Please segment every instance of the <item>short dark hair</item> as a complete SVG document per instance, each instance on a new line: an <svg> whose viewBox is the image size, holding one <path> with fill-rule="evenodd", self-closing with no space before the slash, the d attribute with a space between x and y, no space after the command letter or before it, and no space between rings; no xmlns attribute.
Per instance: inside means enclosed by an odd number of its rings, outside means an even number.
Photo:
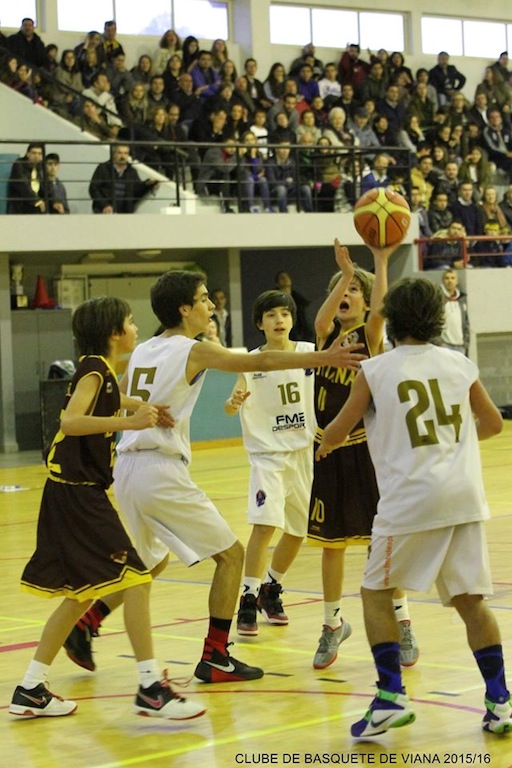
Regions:
<svg viewBox="0 0 512 768"><path fill-rule="evenodd" d="M28 146L26 151L28 152L29 151L33 149L41 149L44 153L44 144L39 142L31 142Z"/></svg>
<svg viewBox="0 0 512 768"><path fill-rule="evenodd" d="M206 276L203 272L182 270L172 270L163 274L152 288L150 294L152 310L164 328L175 328L181 325L182 319L180 307L187 305L192 306L197 289L202 284L206 283Z"/></svg>
<svg viewBox="0 0 512 768"><path fill-rule="evenodd" d="M48 161L53 161L59 163L60 163L60 156L56 153L50 153L46 155L45 160Z"/></svg>
<svg viewBox="0 0 512 768"><path fill-rule="evenodd" d="M428 342L440 335L444 324L444 310L445 302L441 288L428 280L423 278L404 278L391 287L384 297L381 313L386 319L388 337L393 343L410 337L422 342Z"/></svg>
<svg viewBox="0 0 512 768"><path fill-rule="evenodd" d="M253 307L252 318L254 326L259 329L259 324L261 323L264 313L278 307L286 307L290 312L292 316L293 324L295 324L297 317L297 310L295 302L291 295L278 290L272 289L264 292L258 296L254 303Z"/></svg>
<svg viewBox="0 0 512 768"><path fill-rule="evenodd" d="M77 307L72 318L72 330L81 355L97 355L108 356L110 349L110 338L113 333L123 333L125 319L131 315L131 308L127 301L121 298L105 296L101 296L86 301Z"/></svg>

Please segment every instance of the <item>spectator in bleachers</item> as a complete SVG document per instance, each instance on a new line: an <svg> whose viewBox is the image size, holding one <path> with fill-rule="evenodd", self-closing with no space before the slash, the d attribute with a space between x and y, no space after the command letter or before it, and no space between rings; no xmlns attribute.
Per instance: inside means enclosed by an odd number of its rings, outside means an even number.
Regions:
<svg viewBox="0 0 512 768"><path fill-rule="evenodd" d="M184 71L189 72L194 67L199 56L199 42L197 38L189 34L184 40L182 49L183 59Z"/></svg>
<svg viewBox="0 0 512 768"><path fill-rule="evenodd" d="M475 93L475 101L470 107L468 113L468 123L473 122L477 124L482 132L488 122L487 112L489 104L487 94L484 89L483 89L478 86Z"/></svg>
<svg viewBox="0 0 512 768"><path fill-rule="evenodd" d="M172 29L167 29L160 39L158 47L153 56L153 67L152 74L162 74L166 71L168 62L172 56L176 55L181 60L182 56L181 41L176 32Z"/></svg>
<svg viewBox="0 0 512 768"><path fill-rule="evenodd" d="M445 147L435 144L431 150L431 156L433 161L433 165L434 169L438 169L440 171L444 174L444 170L447 163L449 159L448 153Z"/></svg>
<svg viewBox="0 0 512 768"><path fill-rule="evenodd" d="M317 81L313 79L313 72L312 67L308 64L303 64L300 69L296 80L299 93L309 105L315 96L320 95Z"/></svg>
<svg viewBox="0 0 512 768"><path fill-rule="evenodd" d="M390 128L387 116L386 115L380 114L376 114L372 127L380 147L398 147L398 138L397 133Z"/></svg>
<svg viewBox="0 0 512 768"><path fill-rule="evenodd" d="M458 174L459 181L464 181L472 183L473 187L473 199L478 202L482 197L484 188L491 184L492 176L492 167L488 161L485 150L478 146L474 146L464 159L459 167Z"/></svg>
<svg viewBox="0 0 512 768"><path fill-rule="evenodd" d="M406 66L404 57L402 53L398 51L394 51L389 55L387 75L389 82L396 81L396 79L401 72L405 73L408 79L411 84L414 80L411 69Z"/></svg>
<svg viewBox="0 0 512 768"><path fill-rule="evenodd" d="M295 59L292 63L289 70L289 76L294 77L299 73L301 67L304 63L308 63L311 65L315 79L320 78L324 69L323 62L315 57L315 47L313 43L309 43L303 47L301 56Z"/></svg>
<svg viewBox="0 0 512 768"><path fill-rule="evenodd" d="M465 126L469 121L469 105L463 93L459 91L456 91L451 94L447 116L447 122L449 122L451 126L460 125Z"/></svg>
<svg viewBox="0 0 512 768"><path fill-rule="evenodd" d="M38 143L30 143L27 148L25 155L15 160L12 166L7 187L7 214L36 214L45 213L46 207L44 196L43 149L43 145Z"/></svg>
<svg viewBox="0 0 512 768"><path fill-rule="evenodd" d="M384 115L388 120L388 127L396 134L403 129L405 123L406 111L404 104L399 97L400 93L398 85L392 83L388 85L384 99L382 99L376 102L376 108L380 115Z"/></svg>
<svg viewBox="0 0 512 768"><path fill-rule="evenodd" d="M182 68L183 66L181 57L174 53L168 60L162 75L164 82L164 94L168 101L172 102L175 91L179 88L179 79L182 72Z"/></svg>
<svg viewBox="0 0 512 768"><path fill-rule="evenodd" d="M506 235L510 234L510 229L502 209L498 204L496 188L493 186L487 186L483 192L481 203L481 207L483 215L483 233L488 236L497 235ZM478 264L482 266L489 266L493 267L508 266L509 256L503 257L504 245L503 241L483 241L477 244L476 252L486 254L478 259Z"/></svg>
<svg viewBox="0 0 512 768"><path fill-rule="evenodd" d="M54 100L54 109L64 116L68 117L76 115L80 108L80 100L79 96L83 87L81 74L78 67L74 50L70 49L65 49L62 54L60 63L55 71L55 80L64 87L56 89Z"/></svg>
<svg viewBox="0 0 512 768"><path fill-rule="evenodd" d="M333 147L351 147L355 145L356 141L355 137L346 125L346 113L342 107L334 107L329 111L328 120L328 124L323 131L323 135L328 137Z"/></svg>
<svg viewBox="0 0 512 768"><path fill-rule="evenodd" d="M461 143L462 157L463 159L476 145L483 149L483 143L482 132L477 123L470 121L462 135Z"/></svg>
<svg viewBox="0 0 512 768"><path fill-rule="evenodd" d="M148 88L147 96L148 104L150 113L160 107L167 111L169 101L165 95L165 82L162 75L153 75L150 79L149 90Z"/></svg>
<svg viewBox="0 0 512 768"><path fill-rule="evenodd" d="M233 97L233 101L242 105L244 109L244 119L249 120L256 109L256 102L254 102L250 94L249 87L249 83L245 75L238 75L235 81L235 87Z"/></svg>
<svg viewBox="0 0 512 768"><path fill-rule="evenodd" d="M269 184L266 175L266 168L264 162L264 158L259 150L256 137L251 131L247 131L242 138L245 150L242 159L243 170L242 175L242 184L244 200L243 210L247 210L252 213L259 213L260 209L256 203L256 194L260 197L263 210L267 212L272 212L270 197Z"/></svg>
<svg viewBox="0 0 512 768"><path fill-rule="evenodd" d="M454 160L459 164L462 162L463 151L462 144L462 140L464 132L463 125L457 124L451 128L447 151L449 159Z"/></svg>
<svg viewBox="0 0 512 768"><path fill-rule="evenodd" d="M512 92L510 88L503 78L499 71L490 67L486 67L483 81L479 84L478 89L486 93L489 105L498 107L503 112L510 113L512 102Z"/></svg>
<svg viewBox="0 0 512 768"><path fill-rule="evenodd" d="M411 184L419 188L421 197L421 201L424 207L428 209L433 191L439 178L439 174L434 173L432 156L425 155L420 158L417 166L411 169Z"/></svg>
<svg viewBox="0 0 512 768"><path fill-rule="evenodd" d="M312 196L312 191L309 184L299 184L298 189L296 184L297 172L296 163L292 156L289 144L281 144L276 149L273 155L267 162L267 177L269 182L272 199L275 199L279 212L288 213L288 203L296 203L298 193L301 207L304 211L309 212L313 211Z"/></svg>
<svg viewBox="0 0 512 768"><path fill-rule="evenodd" d="M466 231L468 237L475 235L483 235L483 215L481 207L474 203L473 198L473 184L462 180L459 184L457 201L451 205L450 209L454 219L462 222Z"/></svg>
<svg viewBox="0 0 512 768"><path fill-rule="evenodd" d="M112 127L120 127L122 123L119 117L116 103L110 87L110 82L108 77L105 72L100 70L93 77L91 81L91 86L82 91L82 96L87 99L94 101L105 110L105 115L108 125Z"/></svg>
<svg viewBox="0 0 512 768"><path fill-rule="evenodd" d="M284 94L284 83L286 75L285 69L282 63L276 61L271 67L268 75L263 84L264 92L267 100L273 104L274 104L280 100Z"/></svg>
<svg viewBox="0 0 512 768"><path fill-rule="evenodd" d="M428 221L430 229L434 235L440 230L448 229L453 219L453 215L448 206L449 202L447 193L441 189L434 189L428 210Z"/></svg>
<svg viewBox="0 0 512 768"><path fill-rule="evenodd" d="M458 188L461 180L458 176L459 170L458 164L454 161L449 160L446 164L444 170L443 175L436 181L435 186L436 191L443 189L448 196L448 203L450 208L456 201L458 197Z"/></svg>
<svg viewBox="0 0 512 768"><path fill-rule="evenodd" d="M467 233L463 224L460 220L454 219L447 230L442 230L437 233L437 238L449 238L448 240L444 239L432 242L429 247L428 252L429 257L424 261L424 269L440 269L461 268L464 266L463 255L464 251L462 238L465 238Z"/></svg>
<svg viewBox="0 0 512 768"><path fill-rule="evenodd" d="M372 170L362 176L361 189L362 194L374 188L384 188L389 186L391 182L390 176L388 174L388 170L390 162L389 156L380 152L375 157L372 164Z"/></svg>
<svg viewBox="0 0 512 768"><path fill-rule="evenodd" d="M54 74L55 71L58 65L58 49L57 45L53 44L45 45L45 60L41 68L50 74Z"/></svg>
<svg viewBox="0 0 512 768"><path fill-rule="evenodd" d="M418 214L419 224L419 236L422 237L428 238L432 236L432 232L428 220L428 212L422 203L421 198L421 193L418 187L412 185L411 189L409 202L410 204L411 212ZM427 249L426 244L422 244L421 247L422 253L425 254Z"/></svg>
<svg viewBox="0 0 512 768"><path fill-rule="evenodd" d="M296 138L296 142L300 143L301 136L305 133L310 133L312 136L313 144L317 144L322 134L322 130L315 125L315 116L312 110L305 110L301 115L299 125L295 132Z"/></svg>
<svg viewBox="0 0 512 768"><path fill-rule="evenodd" d="M315 149L314 161L315 175L315 197L316 205L315 207L317 212L334 212L335 208L335 198L342 181L342 172L340 164L341 158L332 147L330 141L327 136L321 136L318 140Z"/></svg>
<svg viewBox="0 0 512 768"><path fill-rule="evenodd" d="M183 126L188 131L192 123L202 115L202 107L200 99L196 96L194 92L192 76L188 72L184 72L179 78L177 88L173 95L172 102L178 105L180 109L180 119Z"/></svg>
<svg viewBox="0 0 512 768"><path fill-rule="evenodd" d="M209 51L201 50L196 63L191 71L195 94L203 100L211 96L215 95L218 90L220 82L219 74L214 69L212 65L212 55Z"/></svg>
<svg viewBox="0 0 512 768"><path fill-rule="evenodd" d="M223 64L229 59L229 55L227 45L225 40L218 38L213 41L211 48L209 52L211 55L211 65L215 72L219 73ZM201 51L199 57L201 56Z"/></svg>
<svg viewBox="0 0 512 768"><path fill-rule="evenodd" d="M491 106L488 111L488 119L489 123L484 129L482 134L484 145L488 153L489 160L494 162L497 167L505 171L508 175L512 183L512 130L504 126L502 114L498 107Z"/></svg>
<svg viewBox="0 0 512 768"><path fill-rule="evenodd" d="M116 138L119 132L119 126L109 125L106 118L104 111L99 108L97 103L89 99L84 99L82 103L81 111L76 120L81 129L90 133L103 141L112 140Z"/></svg>
<svg viewBox="0 0 512 768"><path fill-rule="evenodd" d="M263 157L266 158L268 155L268 151L266 147L268 143L268 138L269 134L266 125L266 118L267 114L265 110L261 108L256 110L253 115L249 130L256 136L258 146Z"/></svg>
<svg viewBox="0 0 512 768"><path fill-rule="evenodd" d="M428 84L424 83L417 83L407 107L407 115L416 115L421 129L424 130L432 127L434 123L434 118L435 106L428 95Z"/></svg>
<svg viewBox="0 0 512 768"><path fill-rule="evenodd" d="M407 115L403 129L398 132L397 138L399 146L408 149L415 158L419 144L425 143L426 139L425 135L422 130L420 125L418 116L414 113Z"/></svg>
<svg viewBox="0 0 512 768"><path fill-rule="evenodd" d="M93 174L89 187L89 194L92 200L93 212L97 214L128 213L133 213L139 201L158 185L158 182L148 179L142 182L137 172L131 165L129 161L129 146L120 144L113 148L111 159L98 165Z"/></svg>
<svg viewBox="0 0 512 768"><path fill-rule="evenodd" d="M16 79L16 74L18 66L18 58L13 54L7 53L1 58L0 69L0 81L6 85L11 86Z"/></svg>
<svg viewBox="0 0 512 768"><path fill-rule="evenodd" d="M223 109L219 109L212 112L208 115L201 115L190 125L189 138L191 141L207 143L222 143L227 139L228 135L226 123L227 123L227 114ZM200 157L203 158L207 151L208 147L198 147Z"/></svg>
<svg viewBox="0 0 512 768"><path fill-rule="evenodd" d="M220 83L224 83L229 82L234 86L236 79L238 75L235 64L231 59L227 59L221 66L218 73Z"/></svg>
<svg viewBox="0 0 512 768"><path fill-rule="evenodd" d="M353 43L348 45L341 57L338 66L338 78L342 85L347 84L351 84L355 92L369 74L370 66L366 61L360 59L360 45Z"/></svg>
<svg viewBox="0 0 512 768"><path fill-rule="evenodd" d="M463 89L467 77L460 73L454 65L449 64L449 54L443 50L438 54L437 63L429 72L430 81L436 90L438 98L439 105L443 105L449 101L453 92Z"/></svg>
<svg viewBox="0 0 512 768"><path fill-rule="evenodd" d="M150 110L146 90L142 82L135 82L132 86L129 92L123 95L119 102L119 113L125 126L129 127L133 125L141 125L145 124L149 117Z"/></svg>
<svg viewBox="0 0 512 768"><path fill-rule="evenodd" d="M427 96L434 105L434 109L437 109L438 105L438 97L437 92L435 88L430 81L430 76L429 71L425 68L421 67L416 70L416 85L421 83L427 85Z"/></svg>
<svg viewBox="0 0 512 768"><path fill-rule="evenodd" d="M319 94L325 103L328 98L330 103L332 107L335 101L341 98L341 85L337 78L337 69L334 62L330 62L325 65L325 67L322 78L318 82Z"/></svg>
<svg viewBox="0 0 512 768"><path fill-rule="evenodd" d="M289 127L294 131L296 130L299 124L300 115L297 109L297 97L291 93L283 95L283 99L278 101L274 105L269 111L267 115L267 125L270 133L276 129L276 117L280 112L284 112L288 118Z"/></svg>
<svg viewBox="0 0 512 768"><path fill-rule="evenodd" d="M108 77L111 85L111 91L116 101L126 93L128 93L135 82L133 76L126 67L126 57L124 53L118 50L113 53L107 66L106 71Z"/></svg>
<svg viewBox="0 0 512 768"><path fill-rule="evenodd" d="M83 88L90 88L93 79L99 72L104 71L98 55L98 50L94 47L84 48L83 54L78 61L79 68L81 75Z"/></svg>
<svg viewBox="0 0 512 768"><path fill-rule="evenodd" d="M48 207L48 213L53 214L69 214L70 210L65 187L58 177L60 166L60 156L56 153L48 153L45 158L45 197Z"/></svg>
<svg viewBox="0 0 512 768"><path fill-rule="evenodd" d="M375 61L371 64L368 76L360 85L357 92L357 96L360 102L363 102L370 98L376 101L383 99L385 96L388 82L385 76L383 65L380 61Z"/></svg>
<svg viewBox="0 0 512 768"><path fill-rule="evenodd" d="M512 186L509 186L504 194L502 199L499 205L506 219L508 226L512 232Z"/></svg>
<svg viewBox="0 0 512 768"><path fill-rule="evenodd" d="M142 82L146 89L148 91L152 73L152 60L150 56L146 54L144 54L139 57L137 64L131 68L130 72L135 82Z"/></svg>
<svg viewBox="0 0 512 768"><path fill-rule="evenodd" d="M343 108L348 118L353 116L355 110L361 105L359 100L355 98L355 90L352 84L348 83L344 83L342 86L342 92L341 99L333 106L338 106Z"/></svg>
<svg viewBox="0 0 512 768"><path fill-rule="evenodd" d="M364 107L356 108L353 118L347 121L347 126L356 139L356 143L360 149L379 148L380 144L371 125L368 113Z"/></svg>
<svg viewBox="0 0 512 768"><path fill-rule="evenodd" d="M8 37L8 49L21 60L33 66L38 67L43 66L45 59L45 47L44 43L40 37L35 31L35 25L33 19L27 17L22 19L20 30L16 33Z"/></svg>
<svg viewBox="0 0 512 768"><path fill-rule="evenodd" d="M104 29L102 41L103 48L105 55L105 59L107 63L111 62L114 54L120 51L124 53L121 43L116 39L117 29L117 23L113 20L109 20L104 23Z"/></svg>
<svg viewBox="0 0 512 768"><path fill-rule="evenodd" d="M290 126L288 116L286 112L279 112L276 116L276 126L273 130L269 132L268 139L268 144L276 144L287 143L292 144L296 143L296 133Z"/></svg>
<svg viewBox="0 0 512 768"><path fill-rule="evenodd" d="M212 147L207 150L204 155L196 184L196 190L199 195L214 194L219 196L221 203L221 212L226 213L235 213L233 206L237 183L240 178L236 154L236 143L234 139L227 138L224 147Z"/></svg>
<svg viewBox="0 0 512 768"><path fill-rule="evenodd" d="M256 77L257 67L257 61L251 57L245 60L244 65L244 73L247 80L248 92L255 106L255 108L268 110L272 106L272 102L267 97L265 93L263 83Z"/></svg>
<svg viewBox="0 0 512 768"><path fill-rule="evenodd" d="M229 112L226 123L226 127L227 135L241 142L243 135L249 130L248 122L244 120L244 111L242 105L237 103L233 103Z"/></svg>
<svg viewBox="0 0 512 768"><path fill-rule="evenodd" d="M503 51L500 55L497 61L492 64L492 68L500 74L504 82L508 82L511 73L508 67L509 61L508 51Z"/></svg>
<svg viewBox="0 0 512 768"><path fill-rule="evenodd" d="M34 85L32 75L32 71L28 65L19 62L14 79L11 81L10 86L12 88L22 95L28 98L35 103L46 105Z"/></svg>
<svg viewBox="0 0 512 768"><path fill-rule="evenodd" d="M77 62L80 69L87 56L86 55L88 50L93 49L96 51L98 64L101 65L105 63L105 55L102 42L102 37L98 31L93 30L86 34L84 42L78 44L74 49Z"/></svg>

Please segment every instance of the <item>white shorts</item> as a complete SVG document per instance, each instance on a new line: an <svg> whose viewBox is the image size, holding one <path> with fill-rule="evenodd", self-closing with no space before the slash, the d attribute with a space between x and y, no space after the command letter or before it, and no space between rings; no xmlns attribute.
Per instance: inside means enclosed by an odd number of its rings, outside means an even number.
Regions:
<svg viewBox="0 0 512 768"><path fill-rule="evenodd" d="M192 480L187 466L180 458L167 456L156 451L140 451L120 454L114 468L114 491L139 555L149 570L153 569L170 551L174 552L186 566L217 554L230 548L238 540L214 505Z"/></svg>
<svg viewBox="0 0 512 768"><path fill-rule="evenodd" d="M280 528L290 535L304 537L307 533L309 506L313 474L313 447L300 450L285 452L250 454L249 459L251 466L248 505L248 523L253 524L267 525Z"/></svg>
<svg viewBox="0 0 512 768"><path fill-rule="evenodd" d="M493 589L484 523L474 522L450 527L393 536L373 535L362 586L374 590L393 588L428 592L435 581L442 605L449 606L453 597L463 594L478 595L493 595Z"/></svg>

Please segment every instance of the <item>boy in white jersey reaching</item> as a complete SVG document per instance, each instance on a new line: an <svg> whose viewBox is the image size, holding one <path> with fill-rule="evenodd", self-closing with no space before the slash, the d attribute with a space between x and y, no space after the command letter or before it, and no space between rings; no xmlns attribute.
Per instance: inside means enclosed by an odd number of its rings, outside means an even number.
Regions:
<svg viewBox="0 0 512 768"><path fill-rule="evenodd" d="M140 556L154 576L163 571L171 549L188 565L211 557L216 564L209 596L209 628L195 676L205 683L230 682L258 679L263 675L263 670L240 662L227 653L228 639L242 574L244 550L219 511L191 479L189 469L191 459L190 418L208 368L234 372L305 368L331 364L357 369L362 356L358 352L360 344L343 348L340 340L324 351L303 353L269 350L253 354L233 353L217 344L195 339L205 332L215 307L209 297L203 273L176 270L163 274L151 291L152 308L164 330L158 335L139 345L132 355L122 384L131 397L147 402L170 404L175 427L164 429L158 427L148 430L146 439L139 441L134 431L127 431L118 445L118 458L114 473L114 488ZM98 627L98 620L120 603L107 598L99 605L95 604L74 628L72 642L80 653L69 653L70 638L65 646L73 661L89 669L94 668L90 646L90 637Z"/></svg>
<svg viewBox="0 0 512 768"><path fill-rule="evenodd" d="M242 636L258 635L257 614L258 609L271 625L287 625L288 621L281 599L283 577L293 562L306 535L313 466L312 449L315 426L314 403L314 369L244 373L239 375L230 397L224 405L227 415L240 414L245 448L248 452L251 469L248 504L248 521L253 527L246 551L245 573L237 620L237 633ZM255 354L266 349L300 353L314 351L312 342L292 341L289 337L296 320L296 306L292 297L278 290L269 290L258 296L253 308L253 324L265 335L265 343L250 353ZM277 527L283 530L262 585L261 581L267 562L268 546Z"/></svg>
<svg viewBox="0 0 512 768"><path fill-rule="evenodd" d="M492 581L483 521L489 517L482 480L478 442L502 431L502 418L479 379L476 365L457 352L435 346L430 342L440 334L444 323L444 298L440 289L425 279L404 279L390 289L384 299L382 313L387 320L388 336L396 349L363 362L345 406L325 429L316 456L320 460L343 443L355 423L364 416L370 453L375 467L380 497L372 529L371 549L361 589L366 630L378 674L378 691L365 716L351 727L352 736L363 739L412 722L416 719L402 684L399 656L399 635L391 601L394 587L427 592L435 581L442 604L455 607L466 626L468 642L486 685L483 730L501 734L512 731L512 709L505 679L503 654L498 624L483 597L492 594Z"/></svg>

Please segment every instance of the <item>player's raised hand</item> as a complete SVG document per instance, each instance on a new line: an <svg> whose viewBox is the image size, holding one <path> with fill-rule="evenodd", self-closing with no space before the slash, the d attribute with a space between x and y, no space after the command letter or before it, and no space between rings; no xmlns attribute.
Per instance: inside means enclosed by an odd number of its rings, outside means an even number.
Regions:
<svg viewBox="0 0 512 768"><path fill-rule="evenodd" d="M159 412L158 407L148 404L143 404L129 419L129 428L135 430L140 430L153 427L156 425L159 417Z"/></svg>
<svg viewBox="0 0 512 768"><path fill-rule="evenodd" d="M343 274L345 276L354 274L354 265L352 261L347 247L342 245L337 237L334 242L335 259L338 267Z"/></svg>
<svg viewBox="0 0 512 768"><path fill-rule="evenodd" d="M379 258L383 259L387 261L390 257L397 249L402 243L398 243L393 245L379 248L374 246L368 246L372 252L374 258Z"/></svg>

